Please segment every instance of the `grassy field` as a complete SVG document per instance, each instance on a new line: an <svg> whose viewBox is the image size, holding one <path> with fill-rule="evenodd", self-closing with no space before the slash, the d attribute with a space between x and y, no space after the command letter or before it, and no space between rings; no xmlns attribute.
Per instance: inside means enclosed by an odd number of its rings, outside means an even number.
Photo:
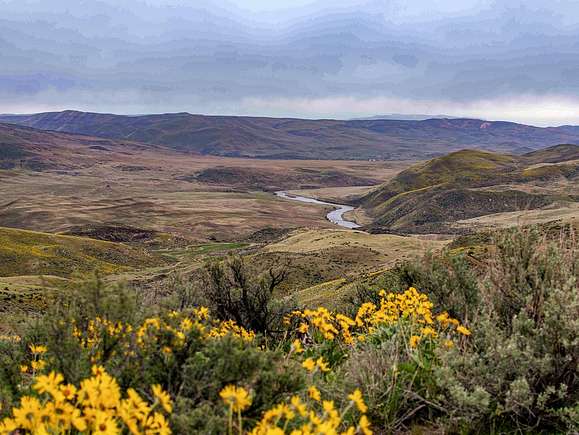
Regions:
<svg viewBox="0 0 579 435"><path fill-rule="evenodd" d="M324 284L326 289L341 287L346 283L357 279L363 275L386 269L403 260L420 256L428 251L441 249L448 241L441 241L382 234L378 235L369 234L364 232L335 229L302 230L294 232L281 241L265 246L262 251L255 255L256 261L263 265L288 265L291 271L288 281L282 287L283 293L299 294L321 283L332 281L334 284ZM304 297L306 303L310 298Z"/></svg>
<svg viewBox="0 0 579 435"><path fill-rule="evenodd" d="M153 155L145 153L130 164L105 161L86 168L63 171L32 172L20 170L0 171L0 187L3 193L0 203L0 226L51 232L65 232L73 228L94 225L124 225L171 234L197 243L212 242L236 242L263 228L332 227L326 220L323 209L304 204L279 200L270 193L236 184L236 178L224 180L222 184L201 182L191 176L205 169L222 166L254 169L258 172L267 170L283 181L287 174L316 173L332 170L354 177L387 180L409 164L404 163L345 161L271 161L189 156ZM294 184L281 187L303 187L297 179ZM316 185L310 187L323 187L323 176Z"/></svg>
<svg viewBox="0 0 579 435"><path fill-rule="evenodd" d="M58 235L32 231L0 227L0 313L11 315L0 320L0 329L6 326L6 321L40 312L46 307L48 293L56 289L61 289L87 279L91 279L97 274L110 277L129 272L141 273L147 270L153 270L170 264L167 260L144 249L123 244L78 237Z"/></svg>
<svg viewBox="0 0 579 435"><path fill-rule="evenodd" d="M360 196L376 191L376 186L347 185L373 179L393 188L427 186L395 194L397 198L380 204L400 222L410 219L428 222L421 210L429 210L430 216L447 216L449 208L433 206L430 183L458 183L457 175L478 183L482 174L496 174L515 164L520 172L524 168L511 158L476 152L464 152L429 163L422 163L396 177L412 162L260 160L183 155L147 150L129 155L119 153L98 159L89 148L90 159L80 155L86 166L76 165L73 154L66 162L72 167L39 171L16 169L0 171L0 184L3 194L0 204L0 226L12 228L0 228L0 287L5 305L35 310L42 306L44 289L66 286L73 273L86 277L95 270L105 274L109 282L126 282L147 294L162 295L174 275L182 275L194 281L205 261L233 253L247 256L252 265L262 270L272 266L288 266L289 278L280 288L280 296L292 295L301 303L308 305L322 304L334 307L359 284L399 262L443 247L449 241L429 235L411 237L341 230L325 219L326 207L277 199L270 190L277 188L335 203L355 203ZM573 160L562 165L538 162L531 161L533 183L518 179L511 183L472 187L468 194L486 198L502 191L501 200L510 195L517 185L521 195L573 194L574 178L562 176L543 180L544 174L563 173ZM579 212L576 203L562 201L536 210L488 214L470 219L457 219L455 230L461 232L477 228L497 227L575 217ZM346 216L362 224L369 224L373 221L366 209L358 208ZM415 198L409 209L406 196ZM393 204L402 197L404 204Z"/></svg>
<svg viewBox="0 0 579 435"><path fill-rule="evenodd" d="M566 202L536 210L526 210L513 212L497 213L470 219L459 220L454 225L458 228L470 228L475 227L481 229L489 229L502 228L521 225L527 225L536 224L559 220L563 222L579 221L579 203L575 202Z"/></svg>
<svg viewBox="0 0 579 435"><path fill-rule="evenodd" d="M426 250L441 247L445 242L383 234L374 235L363 232L337 229L328 229L326 230L305 230L297 231L282 241L269 245L264 248L267 252L282 252L305 253L318 252L326 250L335 250L345 248L356 248L373 250L384 261L385 265L389 264L394 260L411 256L422 253Z"/></svg>

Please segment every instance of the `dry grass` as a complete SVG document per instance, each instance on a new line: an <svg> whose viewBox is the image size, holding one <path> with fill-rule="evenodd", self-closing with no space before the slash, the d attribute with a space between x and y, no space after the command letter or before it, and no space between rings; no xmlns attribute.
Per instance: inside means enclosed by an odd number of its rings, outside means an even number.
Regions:
<svg viewBox="0 0 579 435"><path fill-rule="evenodd" d="M268 252L279 252L302 253L317 252L329 249L333 250L343 248L359 248L373 250L384 262L385 267L393 262L414 255L420 255L428 250L440 248L447 242L384 234L370 234L360 231L355 231L335 229L325 229L323 230L301 230L295 232L287 238L277 243L269 245L264 249Z"/></svg>
<svg viewBox="0 0 579 435"><path fill-rule="evenodd" d="M458 228L469 228L486 229L505 228L515 226L536 224L559 220L565 222L574 221L579 221L579 203L575 202L564 202L556 204L540 209L528 210L491 214L475 218L457 221L454 225Z"/></svg>
<svg viewBox="0 0 579 435"><path fill-rule="evenodd" d="M3 194L0 204L0 226L55 232L64 232L72 227L93 224L120 224L171 233L197 242L213 238L228 241L242 238L257 230L268 227L287 228L307 227L330 228L331 224L326 221L323 208L280 200L267 193L240 188L234 185L205 184L194 181L186 181L182 178L209 167L220 166L266 169L278 173L280 177L292 171L322 171L330 169L361 177L371 176L380 179L386 179L405 165L385 162L333 161L274 161L188 156L146 151L136 156L117 157L122 160L98 162L88 167L67 171L33 172L21 171L0 171L0 188Z"/></svg>

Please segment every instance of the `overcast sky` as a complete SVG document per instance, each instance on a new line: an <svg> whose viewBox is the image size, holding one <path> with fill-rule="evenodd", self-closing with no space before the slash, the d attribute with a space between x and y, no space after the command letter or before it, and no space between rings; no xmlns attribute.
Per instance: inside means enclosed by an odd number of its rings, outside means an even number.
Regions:
<svg viewBox="0 0 579 435"><path fill-rule="evenodd" d="M579 1L575 0L309 0L40 0L0 0L0 114L70 109L119 113L153 113L187 111L191 113L346 118L392 113L421 113L511 120L539 125L579 124Z"/></svg>

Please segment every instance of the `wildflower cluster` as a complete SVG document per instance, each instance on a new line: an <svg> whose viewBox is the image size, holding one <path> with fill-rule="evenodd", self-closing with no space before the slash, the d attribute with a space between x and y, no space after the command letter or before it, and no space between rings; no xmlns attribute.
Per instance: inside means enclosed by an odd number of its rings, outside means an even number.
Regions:
<svg viewBox="0 0 579 435"><path fill-rule="evenodd" d="M232 335L240 338L247 341L251 341L255 338L255 334L253 331L249 331L242 327L238 325L233 320L223 321L219 323L208 331L208 337L222 337L228 335Z"/></svg>
<svg viewBox="0 0 579 435"><path fill-rule="evenodd" d="M371 435L372 431L366 413L368 409L363 399L362 393L358 389L349 395L347 405L341 410L336 408L333 400L322 400L321 393L314 385L308 389L308 397L306 401L297 395L292 396L288 403L279 403L263 413L261 418L248 434L255 435L281 435L285 434L298 435L308 435L312 434L327 435L353 435L358 434ZM247 391L243 388L230 385L221 390L220 396L230 410L229 433L233 433L232 411L238 412L237 430L240 435L244 433L241 412L251 405L251 400ZM356 420L352 414L355 409L359 416ZM348 424L347 421L357 421L354 425Z"/></svg>
<svg viewBox="0 0 579 435"><path fill-rule="evenodd" d="M80 328L74 321L73 326L72 334L78 341L82 348L89 350L92 354L92 359L94 363L102 359L103 353L103 348L109 348L108 344L114 342L122 341L127 339L133 331L132 325L121 322L114 322L108 319L98 316L88 321L84 328ZM110 356L115 355L115 349L109 350Z"/></svg>
<svg viewBox="0 0 579 435"><path fill-rule="evenodd" d="M42 345L36 345L32 344L28 346L32 356L29 364L24 364L20 365L20 373L32 373L33 375L41 371L45 368L47 363L44 357L47 351L47 347Z"/></svg>
<svg viewBox="0 0 579 435"><path fill-rule="evenodd" d="M70 379L77 379L66 372L66 366L56 371L50 371L53 364L57 364L55 349L39 344L15 343L28 357L17 362L23 375L12 403L19 403L0 424L0 434L83 432L96 433L169 434L170 428L166 416L173 411L172 398L158 384L162 384L179 399L198 400L180 393L191 395L194 388L182 388L184 367L191 367L191 349L211 349L212 353L221 347L221 337L231 336L250 353L268 352L253 332L245 329L232 320L223 321L212 318L207 308L200 307L184 311L171 311L135 324L110 320L103 316L88 320L73 320L63 325L69 341L92 370L92 376L77 385L65 383L63 373ZM370 434L368 408L356 383L347 384L347 390L355 390L346 398L323 398L321 392L313 385L336 381L332 371L345 362L349 356L383 339L393 337L405 344L407 358L421 360L432 357L430 350L439 345L452 346L456 337L470 335L470 331L445 312L435 313L427 296L412 288L401 294L380 292L379 304L364 303L353 317L320 308L294 312L286 318L289 340L283 344L286 354L277 359L299 372L299 364L306 372L311 386L305 391L302 383L293 383L274 397L288 397L287 401L275 405L261 415L257 414L265 400L275 396L260 390L249 371L233 379L228 371L227 377L216 378L216 385L234 381L245 383L248 389L231 384L205 400L222 400L228 407L228 433L277 434ZM131 386L123 394L116 379L105 372L103 365L118 371L118 379ZM414 389L423 384L420 375L413 375ZM148 380L144 386L138 373L145 369ZM247 415L246 427L248 432L244 432L244 411ZM174 421L184 424L186 417ZM226 358L220 349L218 357ZM420 352L413 351L420 346Z"/></svg>
<svg viewBox="0 0 579 435"><path fill-rule="evenodd" d="M8 434L26 432L37 434L66 433L73 431L101 434L119 434L125 431L135 434L154 434L163 435L171 433L165 414L172 412L172 403L167 393L159 386L152 386L152 394L155 399L152 404L146 401L133 389L127 389L125 398L122 398L121 390L116 380L112 377L100 366L92 366L92 377L82 381L79 387L65 383L62 375L54 372L35 377L33 387L38 396L23 396L20 402L20 406L13 408L11 417L6 418L0 422L0 434Z"/></svg>
<svg viewBox="0 0 579 435"><path fill-rule="evenodd" d="M173 350L183 348L187 340L187 336L193 332L206 339L225 336L229 334L248 341L255 339L255 334L238 325L233 320L223 321L218 321L211 318L207 307L201 307L182 312L172 311L165 316L147 318L137 327L121 322L115 322L99 317L89 320L85 327L81 328L77 325L73 325L73 334L79 342L81 346L93 353L92 360L96 362L101 361L102 351L106 347L109 357L115 354L109 350L111 343L115 343L128 355L134 354L135 350L157 348L165 354L171 354Z"/></svg>
<svg viewBox="0 0 579 435"><path fill-rule="evenodd" d="M383 326L399 325L403 323L411 326L412 333L409 340L410 347L416 347L421 340L428 337L433 338L444 337L445 346L452 346L452 334L470 335L470 331L456 320L450 317L446 311L435 316L432 311L433 305L428 296L419 292L414 288L410 288L402 294L387 293L383 290L379 291L380 300L379 305L369 302L362 304L353 319L343 314L335 314L322 307L315 310L294 311L285 321L289 324L294 321L298 335L303 336L307 335L315 341L332 340L339 340L346 344L351 345L358 341L363 341Z"/></svg>

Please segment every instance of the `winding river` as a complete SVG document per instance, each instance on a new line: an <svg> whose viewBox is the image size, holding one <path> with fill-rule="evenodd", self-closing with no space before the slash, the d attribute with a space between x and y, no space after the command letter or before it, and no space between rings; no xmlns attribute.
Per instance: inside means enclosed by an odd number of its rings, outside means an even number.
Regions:
<svg viewBox="0 0 579 435"><path fill-rule="evenodd" d="M357 223L345 219L343 215L347 212L354 210L354 207L346 205L336 204L317 200L312 198L296 195L292 195L285 191L279 191L274 194L280 198L314 204L334 207L335 209L327 214L326 217L329 221L337 225L350 229L353 229L361 227Z"/></svg>

